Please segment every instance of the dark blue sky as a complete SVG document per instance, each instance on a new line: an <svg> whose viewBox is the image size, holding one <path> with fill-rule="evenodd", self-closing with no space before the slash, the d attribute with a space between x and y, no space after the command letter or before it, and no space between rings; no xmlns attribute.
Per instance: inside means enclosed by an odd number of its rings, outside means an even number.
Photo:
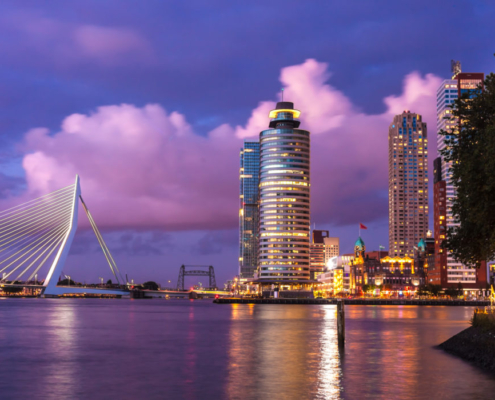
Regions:
<svg viewBox="0 0 495 400"><path fill-rule="evenodd" d="M20 163L26 151L18 145L28 130L37 127L45 127L56 133L64 118L74 113L89 114L99 106L126 103L141 107L150 103L160 104L164 109L184 114L196 133L202 136L222 124L243 125L261 100L275 100L274 95L281 87L279 76L282 68L299 64L310 58L329 64L332 86L345 94L355 106L367 114L379 114L385 111L384 97L401 93L405 76L413 71L448 78L451 59L461 60L464 70L490 72L494 66L495 3L491 1L307 1L254 1L244 2L222 1L109 1L93 0L49 1L4 1L0 3L0 135L1 192L3 197L22 191L24 173ZM190 262L210 264L204 253L214 253L219 266L221 280L234 275L236 266L236 231L232 228L219 234L213 229L190 233L195 247ZM168 262L175 277L181 254L168 258L166 247L160 254L153 253L153 272ZM355 229L340 227L344 251L350 250ZM375 223L380 237L374 245L387 243L386 218ZM213 233L218 240L202 249ZM322 227L331 226L327 221Z"/></svg>

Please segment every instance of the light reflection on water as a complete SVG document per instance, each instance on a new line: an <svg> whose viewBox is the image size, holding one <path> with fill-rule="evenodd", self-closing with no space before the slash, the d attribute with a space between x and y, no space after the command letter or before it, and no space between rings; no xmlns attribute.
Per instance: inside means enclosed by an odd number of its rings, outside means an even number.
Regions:
<svg viewBox="0 0 495 400"><path fill-rule="evenodd" d="M319 342L320 360L318 371L318 377L317 398L326 399L337 399L341 398L342 385L341 381L342 371L341 359L344 355L339 351L336 327L336 311L335 307L324 306L323 310L323 325L320 334Z"/></svg>
<svg viewBox="0 0 495 400"><path fill-rule="evenodd" d="M425 399L434 398L485 399L495 392L495 380L472 366L433 347L468 326L472 309L467 307L346 306L346 347L341 353L337 345L335 305L216 305L206 301L59 299L11 299L0 302L0 399L23 397L57 399L67 398L98 399L116 398L181 399Z"/></svg>

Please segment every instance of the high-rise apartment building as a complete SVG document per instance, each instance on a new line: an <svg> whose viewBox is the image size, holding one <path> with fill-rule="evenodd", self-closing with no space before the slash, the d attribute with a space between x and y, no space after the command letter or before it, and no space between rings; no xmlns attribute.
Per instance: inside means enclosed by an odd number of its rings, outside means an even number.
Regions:
<svg viewBox="0 0 495 400"><path fill-rule="evenodd" d="M300 123L297 119L301 113L289 102L279 102L269 115L271 119L268 129L260 133L260 209L259 268L259 279L263 281L297 281L310 279L310 136L308 131L298 129Z"/></svg>
<svg viewBox="0 0 495 400"><path fill-rule="evenodd" d="M447 229L459 225L455 222L452 212L452 203L456 195L456 191L451 179L450 164L441 156L434 161L434 212L435 246L435 263L429 274L429 281L434 284L442 285L442 287L455 286L460 282L465 288L484 288L486 284L486 270L469 268L457 261L442 247L442 243L446 236ZM437 91L437 147L439 153L446 148L445 139L451 139L450 135L444 136L438 134L442 129L455 135L458 128L459 121L452 117L452 108L454 101L464 93L469 92L470 96L475 96L478 91L478 86L483 84L484 73L461 73L460 62L453 63L453 77L443 81Z"/></svg>
<svg viewBox="0 0 495 400"><path fill-rule="evenodd" d="M389 256L394 257L414 256L414 248L421 238L425 238L428 227L428 177L427 156L428 152L427 127L420 115L406 110L401 114L395 116L389 128Z"/></svg>
<svg viewBox="0 0 495 400"><path fill-rule="evenodd" d="M257 267L258 257L258 245L259 239L258 234L259 214L258 205L260 161L260 142L245 142L240 152L240 201L239 224L240 230L239 235L240 243L239 266L239 277L242 279L253 278Z"/></svg>
<svg viewBox="0 0 495 400"><path fill-rule="evenodd" d="M323 230L312 230L312 238L310 246L310 265L311 279L316 279L316 277L324 271L325 267L325 247L324 240L328 238L329 234L329 231Z"/></svg>

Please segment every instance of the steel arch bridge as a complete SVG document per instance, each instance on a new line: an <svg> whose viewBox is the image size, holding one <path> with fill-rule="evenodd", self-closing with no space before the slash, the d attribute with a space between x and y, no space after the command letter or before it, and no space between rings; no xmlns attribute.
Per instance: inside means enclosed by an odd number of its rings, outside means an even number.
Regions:
<svg viewBox="0 0 495 400"><path fill-rule="evenodd" d="M121 295L127 293L128 289L109 289L63 286L57 286L58 280L61 275L74 237L77 229L79 204L81 204L106 258L111 271L119 284L125 283L109 250L93 218L82 198L79 175L73 184L22 204L0 212L0 283L4 288L10 286L22 286L42 289L42 296L58 296L68 294L94 294ZM48 270L45 280L41 279L42 285L38 284L38 272L44 271L48 266Z"/></svg>

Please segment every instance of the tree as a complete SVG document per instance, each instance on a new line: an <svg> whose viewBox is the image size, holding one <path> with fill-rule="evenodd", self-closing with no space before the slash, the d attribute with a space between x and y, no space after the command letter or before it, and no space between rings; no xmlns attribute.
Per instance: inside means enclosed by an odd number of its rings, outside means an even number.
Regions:
<svg viewBox="0 0 495 400"><path fill-rule="evenodd" d="M113 283L111 279L110 279L105 283L108 285L112 285Z"/></svg>
<svg viewBox="0 0 495 400"><path fill-rule="evenodd" d="M426 296L430 294L426 285L422 285L418 287L417 291L417 295L420 296Z"/></svg>
<svg viewBox="0 0 495 400"><path fill-rule="evenodd" d="M57 284L57 286L75 286L76 284L71 278L70 280L66 278L62 280L60 280Z"/></svg>
<svg viewBox="0 0 495 400"><path fill-rule="evenodd" d="M430 294L434 296L438 296L439 293L442 289L441 285L428 284L427 286L427 290Z"/></svg>
<svg viewBox="0 0 495 400"><path fill-rule="evenodd" d="M157 290L159 289L159 285L156 282L152 281L148 281L142 284L143 288L147 290Z"/></svg>
<svg viewBox="0 0 495 400"><path fill-rule="evenodd" d="M495 75L492 73L487 76L484 82L483 92L480 88L463 93L454 103L451 113L456 128L440 132L445 138L446 148L441 152L446 161L451 162L451 180L458 194L453 198L452 214L459 226L448 228L443 246L446 250L451 251L454 258L468 266L480 268L482 260L490 260L495 258L495 102Z"/></svg>

